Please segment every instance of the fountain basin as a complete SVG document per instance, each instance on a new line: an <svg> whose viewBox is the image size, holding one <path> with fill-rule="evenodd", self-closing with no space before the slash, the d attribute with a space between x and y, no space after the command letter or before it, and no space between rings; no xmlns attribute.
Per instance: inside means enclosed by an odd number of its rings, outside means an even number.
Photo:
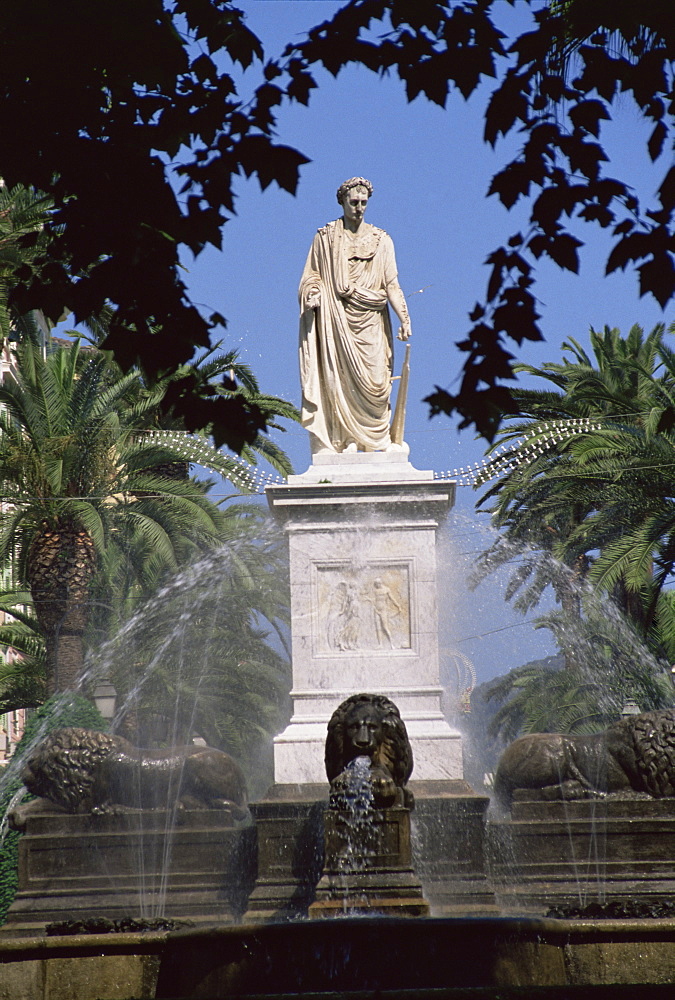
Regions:
<svg viewBox="0 0 675 1000"><path fill-rule="evenodd" d="M155 997L158 974L167 939L167 932L99 934L0 940L0 1000L132 1000L150 1000Z"/></svg>
<svg viewBox="0 0 675 1000"><path fill-rule="evenodd" d="M612 984L663 984L675 982L675 920L568 921L545 919L492 918L457 919L350 918L250 927L179 931L172 934L161 964L156 994L157 1000L181 998L312 995L338 991L341 997L373 990L384 996L411 991L410 996L434 995L429 991L465 988L582 986Z"/></svg>
<svg viewBox="0 0 675 1000"><path fill-rule="evenodd" d="M214 1000L231 996L264 998L338 996L345 1000L371 1000L373 993L397 1000L467 1000L494 1000L493 988L498 987L500 1000L522 999L526 987L528 1000L571 1000L597 996L598 1000L666 1000L675 978L675 920L568 920L500 918L448 919L352 918L256 926L198 928L168 933L93 935L0 941L0 999L7 1000Z"/></svg>

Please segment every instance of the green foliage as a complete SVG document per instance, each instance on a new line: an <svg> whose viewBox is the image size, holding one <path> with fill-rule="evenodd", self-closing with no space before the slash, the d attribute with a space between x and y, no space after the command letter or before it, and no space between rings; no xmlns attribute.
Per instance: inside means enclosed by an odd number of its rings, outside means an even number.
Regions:
<svg viewBox="0 0 675 1000"><path fill-rule="evenodd" d="M36 708L44 703L46 696L46 653L44 637L33 611L30 592L12 590L0 593L0 610L5 620L0 626L0 648L13 650L12 657L0 664L0 714L10 712L19 708Z"/></svg>
<svg viewBox="0 0 675 1000"><path fill-rule="evenodd" d="M561 607L571 613L580 584L588 579L600 590L610 593L644 636L648 635L658 596L675 564L675 508L671 499L675 438L665 424L675 399L675 362L664 340L665 328L660 324L645 337L641 328L635 325L624 339L617 330L591 331L592 361L574 339L562 346L571 357L537 368L521 365L520 369L555 386L549 390L519 389L513 394L520 411L501 435L507 449L494 463L509 467L477 502L479 506L492 502L493 523L505 533L479 561L478 577L516 555L523 555L509 591L524 612L535 606L547 584L552 583ZM558 572L553 562L539 559L539 552L549 553L569 567L567 575Z"/></svg>
<svg viewBox="0 0 675 1000"><path fill-rule="evenodd" d="M107 725L93 704L80 696L72 695L65 696L61 695L51 699L30 716L23 736L14 751L9 773L4 775L0 784L0 816L4 820L9 803L21 787L20 770L15 767L16 762L21 760L37 736L42 737L55 729L67 726L78 726L104 732ZM5 923L7 912L15 897L17 886L18 843L21 835L18 831L9 831L0 845L0 923Z"/></svg>
<svg viewBox="0 0 675 1000"><path fill-rule="evenodd" d="M113 305L107 342L125 372L139 361L147 376L157 377L190 359L195 349L209 346L209 332L222 317L204 318L187 297L180 257L185 248L196 256L208 244L220 247L222 224L233 211L233 177L256 175L263 189L273 182L294 192L303 155L274 141L271 95L263 93L245 108L237 95L233 71L263 60L260 42L245 26L242 12L225 0L162 2L158 0L101 0L93 7L85 0L75 0L65 8L40 0L30 19L21 0L8 0L0 28L0 130L24 139L2 145L0 173L9 184L25 183L54 197L54 210L48 225L49 251L28 263L12 299L22 312L38 305L55 320L67 306L80 321ZM170 402L191 430L210 424L217 442L238 449L253 442L266 423L263 409L243 392L225 398L212 393L207 383L194 376L175 389Z"/></svg>
<svg viewBox="0 0 675 1000"><path fill-rule="evenodd" d="M668 663L654 659L628 622L606 602L592 600L587 604L583 617L571 619L563 613L552 613L538 619L538 627L551 628L562 655L552 661L536 661L515 669L491 684L486 698L501 703L490 722L489 733L508 742L523 733L547 732L588 733L600 731L618 719L626 702L635 701L642 711L669 707L673 702L673 686Z"/></svg>
<svg viewBox="0 0 675 1000"><path fill-rule="evenodd" d="M22 268L29 265L31 261L46 252L50 241L45 229L52 203L48 197L19 185L10 188L0 183L0 337L7 338L13 332L37 340L34 322L30 315L20 316L8 306L10 294L16 284Z"/></svg>
<svg viewBox="0 0 675 1000"><path fill-rule="evenodd" d="M144 417L143 426L175 430L186 430L185 421L175 407L176 394L181 395L187 387L197 382L209 388L209 392L215 399L230 400L238 394L257 406L264 415L268 427L285 432L286 428L279 422L279 418L300 421L299 411L291 404L280 398L263 394L251 367L241 361L236 350L222 351L222 343L218 342L213 348L203 354L195 364L181 366L175 373L160 379L151 387L144 390L142 401L142 414L135 409L134 414L139 418ZM288 458L281 449L262 434L258 434L254 440L240 449L242 459L255 465L259 455L265 459L284 476L293 471ZM202 437L212 435L214 431L213 422L205 422L201 429ZM237 469L236 465L231 462L231 469Z"/></svg>
<svg viewBox="0 0 675 1000"><path fill-rule="evenodd" d="M652 629L651 643L652 647L660 651L662 658L671 665L675 665L675 591L671 589L661 591L657 602ZM675 675L671 675L674 682Z"/></svg>
<svg viewBox="0 0 675 1000"><path fill-rule="evenodd" d="M72 693L55 695L35 711L31 713L26 725L24 734L15 751L14 757L18 758L38 735L43 736L55 729L70 726L77 726L98 731L107 731L107 724L93 703L80 695Z"/></svg>
<svg viewBox="0 0 675 1000"><path fill-rule="evenodd" d="M0 922L5 923L7 912L15 897L18 885L18 845L21 834L17 831L9 830L0 848ZM0 810L4 816L11 797L18 789L18 784L10 794L10 785L7 789L7 794L0 796Z"/></svg>
<svg viewBox="0 0 675 1000"><path fill-rule="evenodd" d="M207 496L210 483L189 478L189 465L196 462L232 479L235 490L248 488L248 473L241 462L216 450L206 438L186 435L181 417L158 411L158 402L173 384L170 376L149 388L136 371L123 375L103 352L58 348L44 360L31 344L20 344L17 355L17 380L0 389L7 413L0 416L0 474L4 495L13 501L0 515L0 544L7 558L12 552L17 581L30 589L4 593L0 606L12 618L0 631L0 641L14 646L25 657L0 673L0 703L10 707L40 704L45 678L62 680L61 662L49 652L57 646L60 623L53 624L54 593L40 579L43 563L35 560L36 540L58 543L63 519L88 536L97 556L94 574L79 601L88 618L81 626L84 646L94 650L123 630L142 602L159 590L174 595L155 618L142 621L140 641L125 653L113 679L122 700L134 689L158 650L167 650L133 711L161 719L161 734L127 734L136 742L190 742L196 726L212 745L224 747L243 762L257 760L285 720L289 662L278 640L276 653L267 640L268 632L283 634L288 617L288 586L282 540L257 507L216 505ZM191 645L193 660L185 667L181 645L171 645L171 633L193 595L171 578L212 550L213 577L182 638ZM261 395L253 373L231 351L221 356L216 350L203 358L199 368L219 393L230 394L236 381L251 398ZM260 454L282 471L290 469L285 453L262 438L243 452L251 462ZM294 408L273 397L260 397L269 414L294 416ZM69 559L58 561L57 585L68 579ZM71 683L83 675L82 661ZM58 559L57 544L47 555Z"/></svg>
<svg viewBox="0 0 675 1000"><path fill-rule="evenodd" d="M617 718L618 712L606 702L602 676L577 669L560 669L560 664L538 661L512 670L492 686L487 695L488 699L503 702L491 720L489 733L508 742L523 733L538 732L555 732L586 733L600 731ZM600 708L604 701L605 709Z"/></svg>

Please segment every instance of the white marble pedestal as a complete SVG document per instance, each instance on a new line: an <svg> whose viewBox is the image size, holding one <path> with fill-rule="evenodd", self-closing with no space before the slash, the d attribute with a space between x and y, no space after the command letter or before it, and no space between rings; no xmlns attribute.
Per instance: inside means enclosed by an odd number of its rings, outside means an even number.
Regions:
<svg viewBox="0 0 675 1000"><path fill-rule="evenodd" d="M328 721L335 708L349 695L360 692L384 694L396 703L408 728L414 755L414 780L451 780L463 778L461 736L449 726L442 712L438 646L436 559L436 530L454 502L454 483L433 480L433 473L415 470L402 453L316 456L307 474L289 477L288 485L267 487L269 505L284 526L289 542L291 589L293 684L293 716L287 729L275 739L275 784L308 784L325 782L324 749Z"/></svg>

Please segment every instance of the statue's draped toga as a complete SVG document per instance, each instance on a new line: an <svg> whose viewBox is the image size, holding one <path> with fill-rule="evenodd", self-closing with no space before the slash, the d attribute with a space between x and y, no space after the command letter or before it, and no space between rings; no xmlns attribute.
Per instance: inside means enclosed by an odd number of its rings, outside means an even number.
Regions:
<svg viewBox="0 0 675 1000"><path fill-rule="evenodd" d="M351 445L366 451L385 449L390 445L390 400L393 350L392 331L388 307L388 294L398 283L393 242L385 231L363 222L354 233L339 219L319 229L312 243L300 284L300 367L303 392L302 423L314 437L312 450L326 449L339 452ZM320 308L311 308L307 302L318 290L321 301Z"/></svg>

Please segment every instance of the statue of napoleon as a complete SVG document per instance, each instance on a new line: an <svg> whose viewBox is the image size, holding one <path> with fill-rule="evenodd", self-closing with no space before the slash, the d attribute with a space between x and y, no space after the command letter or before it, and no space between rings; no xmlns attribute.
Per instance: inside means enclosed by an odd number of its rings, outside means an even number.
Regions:
<svg viewBox="0 0 675 1000"><path fill-rule="evenodd" d="M352 177L341 185L336 194L344 216L319 229L313 240L300 283L300 365L303 396L302 423L309 430L312 454L403 449L392 442L390 432L390 398L393 361L393 343L388 303L401 321L397 339L406 340L412 335L406 302L398 281L393 242L387 233L363 220L373 186L363 177Z"/></svg>

